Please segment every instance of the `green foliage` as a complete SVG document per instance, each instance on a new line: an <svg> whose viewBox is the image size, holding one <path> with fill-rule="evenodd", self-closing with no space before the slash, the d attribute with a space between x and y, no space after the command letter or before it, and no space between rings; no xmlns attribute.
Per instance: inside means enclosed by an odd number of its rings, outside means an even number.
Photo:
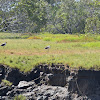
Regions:
<svg viewBox="0 0 100 100"><path fill-rule="evenodd" d="M6 85L7 86L11 86L13 84L7 80L2 80L2 84Z"/></svg>
<svg viewBox="0 0 100 100"><path fill-rule="evenodd" d="M22 1L17 4L19 4L17 8L20 8L23 12L23 9L26 13L28 17L28 18L32 23L32 27L34 30L31 29L31 32L39 32L41 28L43 28L45 25L47 20L46 13L46 2L45 2L42 0L36 1L38 0L31 0L25 1L27 0L20 0Z"/></svg>
<svg viewBox="0 0 100 100"><path fill-rule="evenodd" d="M91 18L92 17L86 19L85 32L88 33L94 33L92 34L100 33L100 22L98 18L99 17L93 17Z"/></svg>
<svg viewBox="0 0 100 100"><path fill-rule="evenodd" d="M28 32L34 33L43 32L50 32L54 34L59 34L57 33L66 34L73 34L78 33L83 34L85 33L100 34L100 15L99 10L100 1L98 0L78 0L80 1L74 0L18 0L8 1L4 0L1 2L0 21L0 26L1 30L0 31L12 32L16 32L18 33L23 32L21 33ZM8 7L7 5L8 2ZM44 39L47 40L49 39ZM5 10L4 8L5 6ZM17 36L16 38L18 38ZM66 39L65 40L66 42Z"/></svg>
<svg viewBox="0 0 100 100"><path fill-rule="evenodd" d="M16 100L26 100L26 97L22 95L18 95L20 96L17 96L13 99Z"/></svg>

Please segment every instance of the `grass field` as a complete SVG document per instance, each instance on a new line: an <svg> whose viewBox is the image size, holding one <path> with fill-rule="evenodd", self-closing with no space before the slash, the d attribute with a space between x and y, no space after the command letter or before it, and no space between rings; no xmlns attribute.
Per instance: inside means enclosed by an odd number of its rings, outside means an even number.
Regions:
<svg viewBox="0 0 100 100"><path fill-rule="evenodd" d="M31 70L34 67L40 64L52 64L52 63L56 64L61 63L65 65L68 65L73 68L77 68L81 67L87 69L93 68L95 69L99 69L100 67L100 35L92 35L94 36L88 35L78 35L60 34L41 34L30 36L26 34L24 35L20 35L19 38L16 39L14 35L16 34L14 34L6 33L13 37L14 38L5 38L7 37L5 33L0 33L2 35L3 35L1 39L0 37L0 42L1 44L5 42L7 42L7 45L4 47L0 47L0 62L1 64L5 64L9 66L14 68L18 68L22 71L26 72ZM50 45L50 49L49 50L45 50L44 48L49 45ZM18 33L17 35L19 35Z"/></svg>

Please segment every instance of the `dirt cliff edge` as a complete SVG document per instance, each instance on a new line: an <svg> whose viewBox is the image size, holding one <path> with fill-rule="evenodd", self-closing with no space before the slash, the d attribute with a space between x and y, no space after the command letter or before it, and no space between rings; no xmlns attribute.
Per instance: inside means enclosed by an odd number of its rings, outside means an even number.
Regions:
<svg viewBox="0 0 100 100"><path fill-rule="evenodd" d="M22 72L17 69L11 68L7 66L3 65L0 65L0 99L3 100L12 99L16 96L22 94L20 95L24 95L27 99L28 100L85 100L100 100L100 71L93 70L77 69L72 69L67 66L62 65L64 64L60 64L54 65L55 64L49 65L49 66L45 64L37 66L31 71L26 73ZM2 80L6 80L11 82L14 83L10 86L6 86L5 84L3 84Z"/></svg>

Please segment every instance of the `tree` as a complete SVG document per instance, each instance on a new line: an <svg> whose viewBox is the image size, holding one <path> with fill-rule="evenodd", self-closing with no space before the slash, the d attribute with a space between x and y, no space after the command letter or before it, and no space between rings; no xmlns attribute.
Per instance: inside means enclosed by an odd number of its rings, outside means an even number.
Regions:
<svg viewBox="0 0 100 100"><path fill-rule="evenodd" d="M99 17L94 17L96 16L89 18L86 19L85 32L86 33L90 33L95 34L96 33L100 33L100 22L98 18Z"/></svg>
<svg viewBox="0 0 100 100"><path fill-rule="evenodd" d="M30 32L37 33L42 31L46 31L54 33L68 34L79 33L85 33L89 32L94 34L95 33L99 33L100 19L100 0L82 0L78 1L74 0L0 0L0 31L9 32L13 32L15 33L20 32L24 33L25 32Z"/></svg>
<svg viewBox="0 0 100 100"><path fill-rule="evenodd" d="M1 8L1 12L3 9L3 14L6 14L2 16L6 18L2 18L3 20L1 24L2 24L1 27L2 27L1 30L2 31L20 32L40 32L41 30L41 28L45 27L47 18L46 15L46 2L45 2L42 0L9 0L7 1L8 0L4 0L6 1L1 4L5 3L4 4L8 3L8 1L9 1L9 5L7 6L4 5L3 7L5 8ZM7 15L8 13L8 17Z"/></svg>
<svg viewBox="0 0 100 100"><path fill-rule="evenodd" d="M14 18L13 14L14 15L15 14L10 11L13 9L12 5L15 4L17 4L15 3L19 1L17 0L0 0L0 14L1 20L0 27L0 31L5 31L3 32L8 31L12 32L11 31L11 27L10 26L12 22L12 21Z"/></svg>
<svg viewBox="0 0 100 100"><path fill-rule="evenodd" d="M18 10L18 14L20 12L24 12L26 14L27 18L26 20L30 22L31 22L29 26L31 26L31 32L40 32L41 31L41 27L42 29L46 24L47 19L46 12L46 2L45 2L42 0L21 0L21 3L20 1L17 8L21 10Z"/></svg>
<svg viewBox="0 0 100 100"><path fill-rule="evenodd" d="M87 12L88 12L85 25L85 33L92 33L93 34L100 33L100 20L99 16L100 14L99 9L100 11L99 5L100 7L100 1L99 0L96 0L89 2L88 5L89 8Z"/></svg>
<svg viewBox="0 0 100 100"><path fill-rule="evenodd" d="M49 25L52 26L53 30L55 28L58 32L63 34L68 33L72 34L73 33L77 32L78 27L77 29L78 26L79 28L79 21L81 23L79 19L80 16L76 15L78 14L76 2L75 0L70 0L72 1L68 0L64 0L60 2L55 4L53 8L51 10L52 13L50 13L51 15L52 21L51 19L52 23L50 21Z"/></svg>

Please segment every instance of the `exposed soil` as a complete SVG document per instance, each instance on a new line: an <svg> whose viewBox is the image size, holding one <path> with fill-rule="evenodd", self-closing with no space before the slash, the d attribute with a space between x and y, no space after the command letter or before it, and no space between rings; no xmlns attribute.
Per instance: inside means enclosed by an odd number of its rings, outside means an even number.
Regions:
<svg viewBox="0 0 100 100"><path fill-rule="evenodd" d="M79 54L92 53L99 53L100 51L100 50L91 50L93 51L89 50L57 50L51 51L49 52L48 50L40 51L42 52L37 51L31 52L33 51L28 52L30 51L24 50L26 51L22 50L24 52L13 50L4 50L6 51L2 51L2 53L5 52L3 53L10 55L8 54L13 55L13 54L16 55L30 55L28 56L35 55L46 55L47 53L52 55L53 54Z"/></svg>
<svg viewBox="0 0 100 100"><path fill-rule="evenodd" d="M100 100L100 71L92 70L94 69L89 70L81 69L70 69L67 65L65 69L65 66L62 64L53 65L55 64L49 65L43 64L45 65L40 65L35 67L32 71L26 73L22 72L21 73L18 69L14 69L4 65L0 65L0 96L1 100L13 99L16 96L20 94L24 95L27 99L28 100ZM13 85L11 86L5 86L2 81L2 79L8 80L9 81L13 83Z"/></svg>

